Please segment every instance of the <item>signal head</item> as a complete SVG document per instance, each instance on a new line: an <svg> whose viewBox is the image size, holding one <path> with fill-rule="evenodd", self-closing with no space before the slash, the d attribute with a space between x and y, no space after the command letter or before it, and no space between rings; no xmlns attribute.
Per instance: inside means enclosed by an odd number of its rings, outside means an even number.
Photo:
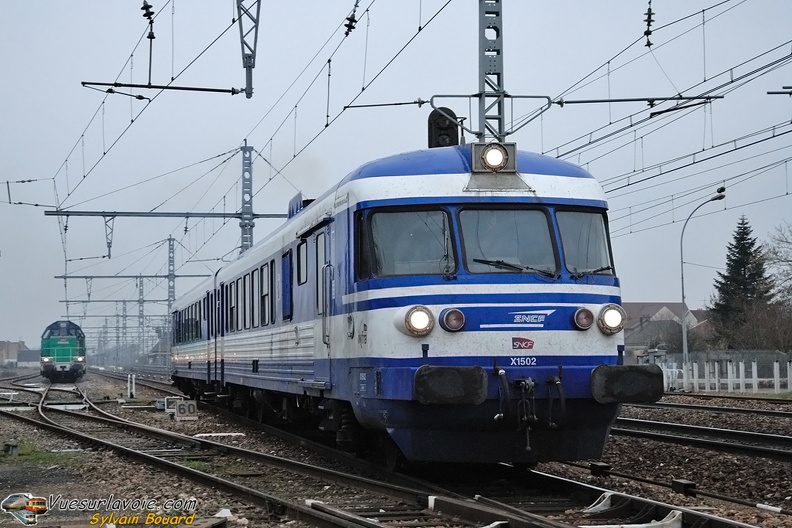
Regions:
<svg viewBox="0 0 792 528"><path fill-rule="evenodd" d="M445 107L441 107L433 110L430 114L428 120L428 147L431 148L459 145L459 138L457 116L451 109Z"/></svg>

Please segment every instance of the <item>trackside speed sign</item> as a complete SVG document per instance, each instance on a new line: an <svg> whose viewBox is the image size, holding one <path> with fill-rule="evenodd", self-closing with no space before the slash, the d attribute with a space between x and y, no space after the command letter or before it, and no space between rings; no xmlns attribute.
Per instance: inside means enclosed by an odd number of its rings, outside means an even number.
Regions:
<svg viewBox="0 0 792 528"><path fill-rule="evenodd" d="M190 400L184 400L176 402L174 417L176 421L198 420L197 411L197 405L196 401Z"/></svg>
<svg viewBox="0 0 792 528"><path fill-rule="evenodd" d="M175 413L175 409L176 403L184 400L184 398L180 396L166 396L164 399L164 409L166 413L171 414Z"/></svg>

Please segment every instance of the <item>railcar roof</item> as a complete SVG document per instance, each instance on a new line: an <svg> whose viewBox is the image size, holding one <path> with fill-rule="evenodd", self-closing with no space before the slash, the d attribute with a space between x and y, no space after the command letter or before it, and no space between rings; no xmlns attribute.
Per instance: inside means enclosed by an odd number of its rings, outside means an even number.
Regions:
<svg viewBox="0 0 792 528"><path fill-rule="evenodd" d="M471 172L471 154L472 146L468 144L449 147L441 147L407 152L386 157L366 163L351 172L340 182L334 185L318 197L314 203L318 203L328 196L334 194L340 186L351 181L372 178L392 176L426 176L430 178L434 175L463 174ZM589 172L574 164L548 156L526 151L517 151L516 167L518 173L556 176L587 179L595 179ZM186 294L178 295L172 310L183 310L190 302L196 302L212 283L212 278L193 287ZM236 266L238 262L250 256L250 251L237 256L230 264L224 265L223 269ZM252 249L260 247L277 234L280 228L276 228L272 233L254 245Z"/></svg>
<svg viewBox="0 0 792 528"><path fill-rule="evenodd" d="M79 325L71 321L67 320L58 320L47 326L45 329L52 329L59 328L61 327L61 323L66 323L66 327L69 328L73 328L80 329Z"/></svg>
<svg viewBox="0 0 792 528"><path fill-rule="evenodd" d="M390 156L366 163L349 174L342 183L354 180L375 177L403 175L458 174L471 172L471 144L448 147L442 147L408 152ZM517 151L516 167L518 172L524 174L535 174L582 178L594 178L591 174L577 165L548 156L526 151Z"/></svg>

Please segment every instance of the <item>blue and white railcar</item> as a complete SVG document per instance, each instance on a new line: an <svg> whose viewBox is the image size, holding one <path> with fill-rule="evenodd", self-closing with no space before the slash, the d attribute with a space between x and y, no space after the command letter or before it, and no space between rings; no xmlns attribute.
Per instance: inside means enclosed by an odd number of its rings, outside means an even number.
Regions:
<svg viewBox="0 0 792 528"><path fill-rule="evenodd" d="M288 222L175 304L173 360L176 381L189 393L221 396L260 418L313 419L323 429L335 432L340 442L378 435L398 447L397 454L411 461L536 463L540 461L586 459L600 456L621 402L654 401L662 395L662 375L656 366L621 365L624 314L610 246L604 193L594 178L580 167L544 156L516 150L513 144L492 143L435 148L383 158L360 167L315 201L292 200Z"/></svg>

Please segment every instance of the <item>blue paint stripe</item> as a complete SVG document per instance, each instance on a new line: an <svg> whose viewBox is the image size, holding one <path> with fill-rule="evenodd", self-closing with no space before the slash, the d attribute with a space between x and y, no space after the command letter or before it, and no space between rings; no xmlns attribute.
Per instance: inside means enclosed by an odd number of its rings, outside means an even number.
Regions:
<svg viewBox="0 0 792 528"><path fill-rule="evenodd" d="M313 365L314 370L318 370L331 360L334 368L340 368L340 372L348 372L348 368L417 368L423 365L442 366L466 366L477 365L487 369L493 368L493 358L499 367L517 366L511 364L510 357L536 357L538 367L579 366L594 368L601 364L616 364L616 348L612 354L589 355L581 356L577 351L570 351L568 355L539 353L533 354L531 350L501 352L485 355L433 356L430 348L429 357L423 358L420 346L416 346L415 356L398 358L388 357L378 357L338 358L330 360L325 358L306 361L282 359L259 359L259 373L269 375L275 372L290 373L305 370L306 365ZM251 359L243 359L225 358L225 370L233 369L242 371L251 369ZM198 369L194 360L192 371L206 372L205 361L201 361ZM179 360L186 368L187 361Z"/></svg>
<svg viewBox="0 0 792 528"><path fill-rule="evenodd" d="M332 360L334 368L340 367L345 372L354 367L389 368L417 368L426 364L434 366L464 366L479 365L486 369L492 369L494 359L499 367L510 367L510 357L523 356L537 357L537 366L546 367L568 366L587 367L594 368L601 364L616 364L616 351L615 347L612 355L591 355L581 356L578 351L569 351L570 355L562 354L549 355L542 353L532 354L530 350L505 354L501 352L485 355L432 356L431 348L427 358L422 358L420 346L416 346L416 356L407 358L376 357L342 358ZM317 367L320 363L329 360L316 360Z"/></svg>
<svg viewBox="0 0 792 528"><path fill-rule="evenodd" d="M374 357L315 360L315 372L332 372L332 389L330 396L338 399L351 400L359 397L383 400L412 400L415 371L423 365L440 366L481 366L488 376L488 400L498 400L499 385L496 369L504 369L509 380L513 382L530 378L536 382L536 399L543 399L550 396L547 380L560 375L566 398L590 398L590 372L600 364L615 365L617 360L617 354L588 356L570 355L548 355L532 354L528 351L516 351L512 354L501 354L466 356L432 357L430 349L429 357L391 358ZM226 381L233 383L243 383L250 386L293 393L303 393L303 383L311 376L297 375L293 368L292 362L261 359L259 363L260 373L251 372L250 361L227 359L225 363ZM184 370L184 365L177 366L180 376L195 379L205 379L206 370L203 362L198 369ZM361 386L361 374L365 374L365 382ZM375 389L375 379L379 379L379 386ZM332 367L328 369L328 361L332 361ZM521 360L529 364L518 364Z"/></svg>
<svg viewBox="0 0 792 528"><path fill-rule="evenodd" d="M387 297L345 304L345 310L364 311L400 307L417 304L436 305L465 305L502 303L503 304L531 304L540 303L551 308L559 304L593 304L620 303L620 296L589 294L579 294L527 293L525 294L476 294L420 295L393 297ZM539 309L531 305L530 309ZM516 309L510 306L509 310Z"/></svg>
<svg viewBox="0 0 792 528"><path fill-rule="evenodd" d="M450 286L463 292L467 287L486 285L537 285L549 287L554 287L564 285L571 285L583 287L598 286L613 287L617 288L621 285L618 277L611 275L589 275L577 280L562 275L560 279L554 280L535 273L497 272L484 274L480 273L470 273L460 265L455 273L450 279L438 274L432 275L410 275L387 277L381 277L357 282L349 281L347 285L347 292L359 291L380 290L388 288L401 288L413 286L434 286L441 285ZM555 295L578 295L578 293L558 293Z"/></svg>
<svg viewBox="0 0 792 528"><path fill-rule="evenodd" d="M487 204L538 204L552 206L558 205L567 206L591 207L607 209L607 202L603 200L575 198L539 197L524 195L516 195L512 196L487 196ZM441 197L434 196L430 197L412 197L361 201L356 204L355 210L374 207L395 206L436 205L463 204L476 204L481 205L481 198L459 196Z"/></svg>

